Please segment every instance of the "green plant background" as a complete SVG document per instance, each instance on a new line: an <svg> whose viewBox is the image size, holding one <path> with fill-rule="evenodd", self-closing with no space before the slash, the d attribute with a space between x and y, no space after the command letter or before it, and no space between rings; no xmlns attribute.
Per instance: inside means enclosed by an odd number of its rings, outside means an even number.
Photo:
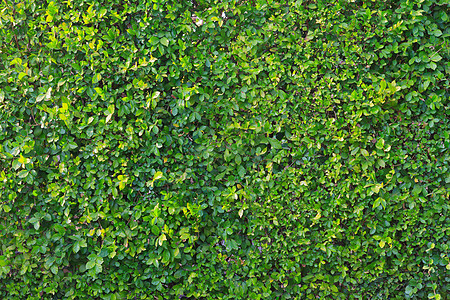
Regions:
<svg viewBox="0 0 450 300"><path fill-rule="evenodd" d="M1 299L289 299L447 299L450 287L449 230L450 146L449 142L450 12L448 0L350 1L217 1L70 1L0 1L0 279Z"/></svg>

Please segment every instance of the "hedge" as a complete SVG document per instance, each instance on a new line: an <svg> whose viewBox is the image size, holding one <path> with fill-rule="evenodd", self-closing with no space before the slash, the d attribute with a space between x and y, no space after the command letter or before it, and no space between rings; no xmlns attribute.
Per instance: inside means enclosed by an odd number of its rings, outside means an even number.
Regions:
<svg viewBox="0 0 450 300"><path fill-rule="evenodd" d="M450 12L448 0L350 1L199 0L185 1L83 1L3 0L0 4L0 298L5 299L402 299L450 299L450 259L449 255L450 133Z"/></svg>

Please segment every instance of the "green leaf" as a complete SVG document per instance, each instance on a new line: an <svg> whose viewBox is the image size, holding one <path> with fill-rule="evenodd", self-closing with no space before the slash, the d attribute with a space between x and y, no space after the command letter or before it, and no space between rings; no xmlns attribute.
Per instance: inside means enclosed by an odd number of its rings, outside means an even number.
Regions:
<svg viewBox="0 0 450 300"><path fill-rule="evenodd" d="M44 264L44 268L48 269L53 265L55 261L55 257L48 257L48 260L47 258Z"/></svg>
<svg viewBox="0 0 450 300"><path fill-rule="evenodd" d="M151 228L152 233L155 235L159 235L160 231L159 227L155 225L154 224Z"/></svg>
<svg viewBox="0 0 450 300"><path fill-rule="evenodd" d="M79 249L80 251L80 246L79 241L76 241L74 244L73 248L73 252L76 253L78 253Z"/></svg>
<svg viewBox="0 0 450 300"><path fill-rule="evenodd" d="M436 70L437 66L438 65L434 62L430 62L428 65L428 67L434 70Z"/></svg>
<svg viewBox="0 0 450 300"><path fill-rule="evenodd" d="M149 39L149 42L150 44L155 46L156 45L159 43L159 39L157 37L153 36Z"/></svg>
<svg viewBox="0 0 450 300"><path fill-rule="evenodd" d="M165 234L161 234L158 238L157 240L157 244L160 246L162 246L164 241L168 240L167 239Z"/></svg>
<svg viewBox="0 0 450 300"><path fill-rule="evenodd" d="M92 79L92 83L95 84L99 82L102 78L102 77L100 73L98 73L94 75Z"/></svg>
<svg viewBox="0 0 450 300"><path fill-rule="evenodd" d="M45 95L45 99L47 100L50 100L52 91L52 87L49 87Z"/></svg>
<svg viewBox="0 0 450 300"><path fill-rule="evenodd" d="M86 265L86 269L88 270L94 268L95 264L96 266L95 260L91 260L87 262Z"/></svg>
<svg viewBox="0 0 450 300"><path fill-rule="evenodd" d="M379 196L374 202L372 208L375 209L381 205L381 199Z"/></svg>
<svg viewBox="0 0 450 300"><path fill-rule="evenodd" d="M115 110L115 106L116 105L112 104L108 106L107 111L108 113L106 114L110 115L114 114Z"/></svg>
<svg viewBox="0 0 450 300"><path fill-rule="evenodd" d="M36 101L38 104L40 102L45 98L45 94L41 94L37 96Z"/></svg>
<svg viewBox="0 0 450 300"><path fill-rule="evenodd" d="M359 149L361 148L357 147L351 151L351 155L353 156L361 150Z"/></svg>
<svg viewBox="0 0 450 300"><path fill-rule="evenodd" d="M116 255L117 254L116 251L111 251L113 252L110 252L108 256L111 258L114 258Z"/></svg>
<svg viewBox="0 0 450 300"><path fill-rule="evenodd" d="M169 40L166 38L164 37L160 39L161 44L167 47L168 47L169 43Z"/></svg>
<svg viewBox="0 0 450 300"><path fill-rule="evenodd" d="M163 178L163 173L160 171L156 171L158 172L154 172L156 173L154 174L152 182L154 182L159 179Z"/></svg>
<svg viewBox="0 0 450 300"><path fill-rule="evenodd" d="M420 194L422 191L422 186L421 186L417 184L415 184L413 189L412 194L416 196Z"/></svg>
<svg viewBox="0 0 450 300"><path fill-rule="evenodd" d="M71 150L78 148L78 145L74 142L72 141L68 143L68 147L70 151Z"/></svg>
<svg viewBox="0 0 450 300"><path fill-rule="evenodd" d="M95 265L95 269L94 269L97 274L102 272L102 265L97 263Z"/></svg>
<svg viewBox="0 0 450 300"><path fill-rule="evenodd" d="M20 172L19 170L18 176L19 178L23 178L27 176L29 173L29 171L27 170L21 170Z"/></svg>
<svg viewBox="0 0 450 300"><path fill-rule="evenodd" d="M63 226L60 224L54 224L54 227L55 231L59 233L60 234L64 234L66 230L65 230L64 226Z"/></svg>
<svg viewBox="0 0 450 300"><path fill-rule="evenodd" d="M370 189L375 193L379 193L380 189L383 187L383 183L381 184L376 184ZM380 204L382 199L380 198L379 198L380 200Z"/></svg>
<svg viewBox="0 0 450 300"><path fill-rule="evenodd" d="M58 266L57 265L53 265L50 269L52 273L56 275L58 272Z"/></svg>
<svg viewBox="0 0 450 300"><path fill-rule="evenodd" d="M7 213L11 211L11 207L9 205L5 204L2 205L3 210Z"/></svg>
<svg viewBox="0 0 450 300"><path fill-rule="evenodd" d="M237 165L240 165L242 161L242 159L240 155L238 153L235 157L235 161Z"/></svg>
<svg viewBox="0 0 450 300"><path fill-rule="evenodd" d="M27 76L27 74L23 72L22 72L18 75L18 79L21 80L22 80L23 77Z"/></svg>
<svg viewBox="0 0 450 300"><path fill-rule="evenodd" d="M95 87L94 90L102 97L100 98L104 98L105 95L102 89L98 87Z"/></svg>
<svg viewBox="0 0 450 300"><path fill-rule="evenodd" d="M80 247L87 247L87 243L85 239L80 239L79 241Z"/></svg>
<svg viewBox="0 0 450 300"><path fill-rule="evenodd" d="M16 170L20 168L22 164L18 159L16 161L15 159L12 163L12 166L14 170Z"/></svg>
<svg viewBox="0 0 450 300"><path fill-rule="evenodd" d="M21 65L22 63L22 59L18 57L14 58L10 63L10 65L12 65L16 64Z"/></svg>
<svg viewBox="0 0 450 300"><path fill-rule="evenodd" d="M409 285L408 285L405 290L405 293L408 294L412 294L413 292L413 287L412 287Z"/></svg>
<svg viewBox="0 0 450 300"><path fill-rule="evenodd" d="M274 149L281 149L282 147L281 143L276 139L272 138L268 138L269 142Z"/></svg>
<svg viewBox="0 0 450 300"><path fill-rule="evenodd" d="M386 88L387 84L385 80L383 79L380 84L380 88L379 92L380 94L384 92Z"/></svg>
<svg viewBox="0 0 450 300"><path fill-rule="evenodd" d="M384 149L384 140L385 139L381 138L377 141L376 146L376 148L382 150Z"/></svg>
<svg viewBox="0 0 450 300"><path fill-rule="evenodd" d="M190 238L189 229L187 228L182 228L180 231L180 239L185 240L189 239Z"/></svg>
<svg viewBox="0 0 450 300"><path fill-rule="evenodd" d="M432 34L437 37L439 37L443 34L441 30L437 29L433 31Z"/></svg>
<svg viewBox="0 0 450 300"><path fill-rule="evenodd" d="M435 62L439 62L442 58L443 57L438 54L438 53L434 53L430 58L431 61Z"/></svg>
<svg viewBox="0 0 450 300"><path fill-rule="evenodd" d="M238 169L238 173L240 178L243 178L245 176L246 172L245 168L241 165L239 165L237 169Z"/></svg>
<svg viewBox="0 0 450 300"><path fill-rule="evenodd" d="M163 257L162 262L165 263L169 262L170 260L170 252L168 250L164 250L162 257Z"/></svg>

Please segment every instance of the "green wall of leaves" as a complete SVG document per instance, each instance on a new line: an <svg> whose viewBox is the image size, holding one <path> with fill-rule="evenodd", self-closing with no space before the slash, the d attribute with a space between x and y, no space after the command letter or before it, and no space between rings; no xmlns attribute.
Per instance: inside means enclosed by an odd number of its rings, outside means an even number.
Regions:
<svg viewBox="0 0 450 300"><path fill-rule="evenodd" d="M0 279L1 299L179 299L295 299L449 299L450 281L449 200L450 184L450 97L450 12L448 0L350 1L197 0L193 1L20 1L4 0L0 2Z"/></svg>

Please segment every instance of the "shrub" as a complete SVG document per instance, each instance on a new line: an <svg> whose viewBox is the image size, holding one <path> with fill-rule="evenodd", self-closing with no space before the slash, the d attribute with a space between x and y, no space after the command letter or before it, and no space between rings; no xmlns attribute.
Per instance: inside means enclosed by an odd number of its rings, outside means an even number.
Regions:
<svg viewBox="0 0 450 300"><path fill-rule="evenodd" d="M450 16L447 0L353 1L217 1L30 1L2 1L0 5L0 182L0 296L4 299L207 299L357 299L446 299L450 288L449 231L449 133Z"/></svg>

